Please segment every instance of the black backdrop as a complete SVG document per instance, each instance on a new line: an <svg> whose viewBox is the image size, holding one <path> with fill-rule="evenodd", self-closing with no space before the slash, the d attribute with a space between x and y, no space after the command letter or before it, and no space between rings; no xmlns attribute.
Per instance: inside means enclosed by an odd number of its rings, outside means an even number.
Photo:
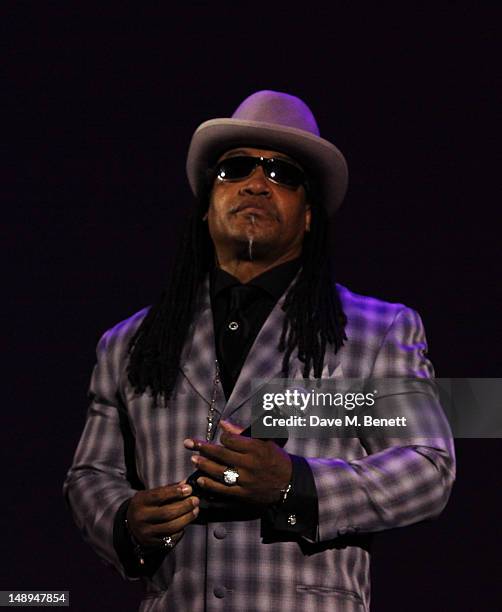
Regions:
<svg viewBox="0 0 502 612"><path fill-rule="evenodd" d="M4 367L2 541L0 589L70 589L73 610L135 609L140 598L139 585L123 583L84 545L64 506L60 490L85 419L87 389L97 341L102 331L153 301L161 289L183 211L192 202L183 168L192 130L205 119L231 114L240 101L255 90L266 88L293 93L305 99L316 115L323 136L335 142L346 155L351 173L349 194L337 220L333 242L339 281L356 291L411 305L423 315L432 357L439 376L495 377L500 375L499 168L497 121L500 117L499 25L502 12L488 5L445 3L426 9L375 10L359 2L351 11L343 4L294 6L286 3L185 3L183 8L113 4L92 8L65 2L3 4L0 24L5 52L2 185L6 346ZM373 569L373 610L501 610L499 440L458 440L458 478L449 505L439 520L380 535L376 540Z"/></svg>

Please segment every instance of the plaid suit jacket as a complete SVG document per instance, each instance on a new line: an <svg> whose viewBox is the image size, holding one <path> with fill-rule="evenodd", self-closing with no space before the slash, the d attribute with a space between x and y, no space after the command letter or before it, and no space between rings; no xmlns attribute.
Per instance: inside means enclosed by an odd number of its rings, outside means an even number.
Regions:
<svg viewBox="0 0 502 612"><path fill-rule="evenodd" d="M454 448L449 430L438 404L432 408L444 433L441 437L412 439L371 438L289 439L285 450L306 457L313 473L318 496L319 524L318 541L307 552L296 541L262 544L259 520L189 525L183 537L151 578L143 578L146 593L139 610L243 611L355 611L370 610L369 552L359 544L347 545L342 536L364 534L405 525L438 515L446 504L455 475ZM135 463L138 474L147 489L179 481L193 471L189 453L181 442L188 436L204 438L215 369L215 349L208 279L200 290L197 311L183 351L175 394L167 407L154 407L150 394L136 395L131 388L126 373L128 342L148 310L144 309L106 332L97 345L97 361L90 384L91 400L83 433L63 488L75 520L84 537L106 564L114 566L124 578L128 578L113 546L113 524L118 507L136 491L128 480L119 413L128 419L135 441ZM328 349L322 378L342 376L353 378L408 376L434 377L433 369L426 355L426 340L419 315L408 307L354 294L342 286L337 287L348 322L346 330L348 341L336 355ZM252 379L280 378L282 355L277 348L283 317L283 295L259 332L228 402L218 387L217 409L226 418L244 427L251 420ZM436 399L409 391L396 397L397 406L420 411L421 402L434 403ZM290 372L301 371L301 364L295 357Z"/></svg>

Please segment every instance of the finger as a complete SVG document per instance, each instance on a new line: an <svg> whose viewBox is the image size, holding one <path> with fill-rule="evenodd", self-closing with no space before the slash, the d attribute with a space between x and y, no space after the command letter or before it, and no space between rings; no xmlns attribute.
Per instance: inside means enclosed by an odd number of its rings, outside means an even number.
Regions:
<svg viewBox="0 0 502 612"><path fill-rule="evenodd" d="M145 491L142 496L142 501L144 505L158 506L169 502L183 499L191 495L192 491L190 485L177 483L177 484L168 485Z"/></svg>
<svg viewBox="0 0 502 612"><path fill-rule="evenodd" d="M190 450L195 450L200 452L200 454L211 459L223 465L242 465L245 460L243 454L226 448L218 444L209 443L198 440L193 440L193 448Z"/></svg>
<svg viewBox="0 0 502 612"><path fill-rule="evenodd" d="M243 454L253 452L254 447L256 446L256 442L261 442L260 440L256 440L252 438L229 432L225 431L220 435L220 442L224 447L239 453Z"/></svg>
<svg viewBox="0 0 502 612"><path fill-rule="evenodd" d="M199 506L199 497L192 496L182 501L175 502L156 507L148 507L144 508L143 519L144 522L152 524L161 524L175 519L182 515L190 512L195 508Z"/></svg>
<svg viewBox="0 0 502 612"><path fill-rule="evenodd" d="M195 508L190 512L182 515L174 520L161 524L153 526L149 531L149 539L156 539L171 535L183 529L193 521L195 520L199 513L199 508Z"/></svg>
<svg viewBox="0 0 502 612"><path fill-rule="evenodd" d="M161 536L152 534L147 537L149 538L144 539L142 543L143 548L148 549L159 550L159 548L166 548L164 543L161 538L166 536ZM181 540L185 532L184 529L179 531L168 535L171 537L173 547Z"/></svg>
<svg viewBox="0 0 502 612"><path fill-rule="evenodd" d="M181 540L185 533L185 532L184 528L179 531L169 535L171 539L171 547L167 547L169 548L173 547ZM165 544L166 543L162 542L162 548L166 548Z"/></svg>
<svg viewBox="0 0 502 612"><path fill-rule="evenodd" d="M233 434L240 435L244 429L244 428L236 425L228 421L222 419L219 423L221 427L225 432Z"/></svg>
<svg viewBox="0 0 502 612"><path fill-rule="evenodd" d="M224 473L228 466L220 464L202 456L193 455L191 459L195 466L213 479L219 481L223 481ZM242 474L240 474L240 478L242 478ZM240 480L240 484L244 481Z"/></svg>
<svg viewBox="0 0 502 612"><path fill-rule="evenodd" d="M243 487L239 485L235 485L229 486L215 480L209 477L203 477L197 478L197 483L205 490L220 494L234 497L245 498L248 496L247 490Z"/></svg>
<svg viewBox="0 0 502 612"><path fill-rule="evenodd" d="M153 525L145 525L142 531L141 544L150 547L158 548L163 546L162 539L168 536L172 537L175 544L183 536L185 528L196 519L199 513L199 507L194 509L171 521Z"/></svg>
<svg viewBox="0 0 502 612"><path fill-rule="evenodd" d="M221 441L228 437L235 438L239 441L234 446L233 450L244 453L248 451L249 444L253 442L251 438L234 434L223 432L220 437ZM202 448L221 448L221 445L211 443L201 440L193 438L189 439L184 439L184 447L189 450L199 450Z"/></svg>

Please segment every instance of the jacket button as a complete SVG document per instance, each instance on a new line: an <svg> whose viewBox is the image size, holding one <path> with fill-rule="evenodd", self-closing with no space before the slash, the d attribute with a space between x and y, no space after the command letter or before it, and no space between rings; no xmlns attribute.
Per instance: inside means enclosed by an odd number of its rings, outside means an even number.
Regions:
<svg viewBox="0 0 502 612"><path fill-rule="evenodd" d="M215 586L213 590L214 595L218 598L224 598L225 594L225 587L224 587L220 585L219 586Z"/></svg>
<svg viewBox="0 0 502 612"><path fill-rule="evenodd" d="M214 530L214 537L217 539L221 540L225 538L227 534L227 529L223 526L217 526Z"/></svg>

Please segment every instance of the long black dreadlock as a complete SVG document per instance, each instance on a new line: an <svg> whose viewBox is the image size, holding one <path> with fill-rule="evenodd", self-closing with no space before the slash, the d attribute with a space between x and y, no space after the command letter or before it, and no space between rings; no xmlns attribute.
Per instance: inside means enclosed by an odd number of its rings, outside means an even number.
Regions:
<svg viewBox="0 0 502 612"><path fill-rule="evenodd" d="M148 387L155 398L162 395L167 401L171 396L178 375L180 357L189 327L195 313L197 293L201 283L214 264L215 258L214 248L203 216L207 209L207 197L198 205L190 217L182 234L177 254L172 264L169 283L157 302L151 307L129 344L130 359L128 369L129 380L137 393L144 393ZM283 307L285 317L278 348L283 354L282 373L285 378L289 376L289 359L297 346L299 360L304 364L303 376L308 379L312 369L315 378L320 378L327 344L332 345L336 353L346 340L345 330L346 319L336 289L327 247L328 237L328 221L324 207L313 204L310 232L305 234L302 256L302 266L296 281L287 293Z"/></svg>

